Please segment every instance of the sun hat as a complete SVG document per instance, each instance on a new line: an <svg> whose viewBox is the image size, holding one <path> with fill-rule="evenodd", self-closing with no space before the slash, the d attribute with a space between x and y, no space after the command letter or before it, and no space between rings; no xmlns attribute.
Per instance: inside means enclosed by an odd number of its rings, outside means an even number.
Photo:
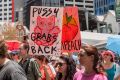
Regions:
<svg viewBox="0 0 120 80"><path fill-rule="evenodd" d="M103 51L102 54L103 57L105 54L110 54L114 60L115 57L114 52L113 52L109 50L105 51Z"/></svg>

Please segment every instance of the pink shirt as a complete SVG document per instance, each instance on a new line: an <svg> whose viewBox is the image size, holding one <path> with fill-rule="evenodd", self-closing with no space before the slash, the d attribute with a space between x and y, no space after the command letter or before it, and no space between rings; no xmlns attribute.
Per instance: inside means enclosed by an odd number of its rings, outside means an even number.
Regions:
<svg viewBox="0 0 120 80"><path fill-rule="evenodd" d="M78 71L80 72L76 72L74 76L73 80L108 80L106 76L102 75L103 74L92 73L88 75L88 74L83 73L83 71Z"/></svg>

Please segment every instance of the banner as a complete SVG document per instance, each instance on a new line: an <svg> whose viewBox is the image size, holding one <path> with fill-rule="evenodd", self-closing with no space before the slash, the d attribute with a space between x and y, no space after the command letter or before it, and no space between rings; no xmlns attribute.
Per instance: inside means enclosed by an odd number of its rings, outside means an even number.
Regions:
<svg viewBox="0 0 120 80"><path fill-rule="evenodd" d="M65 52L78 52L80 50L81 44L80 29L79 21L78 12L78 8L76 7L65 7L64 10L63 18L62 33L62 51Z"/></svg>
<svg viewBox="0 0 120 80"><path fill-rule="evenodd" d="M120 0L116 0L116 9L115 7L116 15L116 21L119 22L120 22Z"/></svg>
<svg viewBox="0 0 120 80"><path fill-rule="evenodd" d="M62 27L63 8L55 7L48 7L32 6L31 8L30 23L30 53L34 54L43 55L41 54L48 55L59 55L61 52L61 43Z"/></svg>

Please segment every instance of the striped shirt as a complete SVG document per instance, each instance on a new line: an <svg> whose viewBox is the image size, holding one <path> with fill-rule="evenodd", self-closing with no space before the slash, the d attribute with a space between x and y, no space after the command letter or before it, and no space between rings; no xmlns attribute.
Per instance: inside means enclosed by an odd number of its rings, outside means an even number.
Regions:
<svg viewBox="0 0 120 80"><path fill-rule="evenodd" d="M22 66L25 71L27 76L27 80L39 80L37 79L41 78L41 72L39 70L39 65L37 61L33 58L27 58L22 64L22 59L19 64Z"/></svg>

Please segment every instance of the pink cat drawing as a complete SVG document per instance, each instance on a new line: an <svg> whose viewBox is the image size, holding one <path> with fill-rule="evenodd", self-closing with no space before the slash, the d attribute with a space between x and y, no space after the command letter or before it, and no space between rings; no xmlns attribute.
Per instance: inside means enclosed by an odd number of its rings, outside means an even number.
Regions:
<svg viewBox="0 0 120 80"><path fill-rule="evenodd" d="M41 18L39 15L37 18L37 24L35 28L34 27L34 31L36 39L34 41L36 44L40 46L40 45L47 46L53 45L53 44L57 39L58 35L60 32L60 28L57 26L55 26L55 16L51 16L47 18Z"/></svg>

